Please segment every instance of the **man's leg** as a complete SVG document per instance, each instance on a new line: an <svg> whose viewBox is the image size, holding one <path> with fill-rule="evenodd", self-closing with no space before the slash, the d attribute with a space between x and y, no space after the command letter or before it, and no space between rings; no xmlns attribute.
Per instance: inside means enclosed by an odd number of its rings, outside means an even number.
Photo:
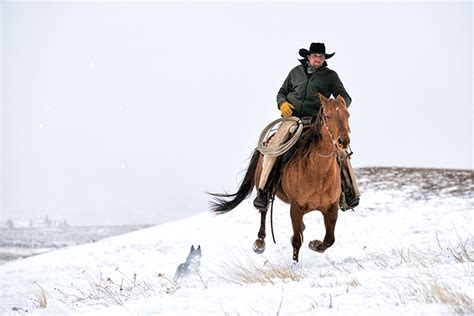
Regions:
<svg viewBox="0 0 474 316"><path fill-rule="evenodd" d="M340 150L338 153L338 157L339 163L341 170L341 180L342 190L340 204L341 209L344 211L348 209L352 209L359 205L360 193L354 172L353 171L350 161L350 157L346 150Z"/></svg>
<svg viewBox="0 0 474 316"><path fill-rule="evenodd" d="M257 196L254 201L254 206L259 210L265 210L268 208L269 196L270 192L268 192L265 188L268 178L276 161L278 157L269 157L265 154L262 163L262 169L258 186ZM293 121L283 121L274 136L271 139L268 145L269 148L275 148L287 141L290 135L290 131L291 127L296 125L297 123Z"/></svg>

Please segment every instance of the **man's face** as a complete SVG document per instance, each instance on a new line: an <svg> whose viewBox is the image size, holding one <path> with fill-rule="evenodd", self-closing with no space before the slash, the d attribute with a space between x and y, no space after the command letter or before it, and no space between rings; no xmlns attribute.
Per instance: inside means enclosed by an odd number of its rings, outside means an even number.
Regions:
<svg viewBox="0 0 474 316"><path fill-rule="evenodd" d="M325 60L325 55L323 54L313 53L308 55L308 60L310 65L315 68L320 68L323 64Z"/></svg>

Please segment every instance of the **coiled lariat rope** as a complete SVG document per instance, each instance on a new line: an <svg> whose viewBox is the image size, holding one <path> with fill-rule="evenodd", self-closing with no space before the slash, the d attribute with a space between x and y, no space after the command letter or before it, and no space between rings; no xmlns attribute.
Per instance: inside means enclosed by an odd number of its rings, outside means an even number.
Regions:
<svg viewBox="0 0 474 316"><path fill-rule="evenodd" d="M269 157L276 157L281 155L288 151L298 140L303 130L303 125L302 120L294 116L280 118L272 122L263 129L260 135L258 142L258 150L263 154ZM286 121L295 121L298 125L297 129L289 140L277 146L270 146L271 142L265 143L265 141L269 138L269 134L275 130L274 127L278 124Z"/></svg>

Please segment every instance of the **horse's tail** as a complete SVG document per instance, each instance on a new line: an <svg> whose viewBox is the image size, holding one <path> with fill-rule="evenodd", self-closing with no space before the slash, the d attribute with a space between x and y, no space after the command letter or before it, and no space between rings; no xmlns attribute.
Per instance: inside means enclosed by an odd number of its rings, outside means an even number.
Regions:
<svg viewBox="0 0 474 316"><path fill-rule="evenodd" d="M255 182L255 174L259 159L260 153L256 148L252 155L249 166L238 190L235 194L230 194L208 193L216 198L211 202L211 207L212 211L221 214L225 213L232 210L236 207L244 200L249 197L253 189ZM227 200L224 198L232 198L231 200Z"/></svg>

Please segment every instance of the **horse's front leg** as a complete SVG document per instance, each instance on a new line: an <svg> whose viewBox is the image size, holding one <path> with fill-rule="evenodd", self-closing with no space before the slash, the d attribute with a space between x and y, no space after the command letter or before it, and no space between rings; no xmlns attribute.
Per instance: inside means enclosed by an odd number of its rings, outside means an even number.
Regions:
<svg viewBox="0 0 474 316"><path fill-rule="evenodd" d="M292 203L290 209L290 214L292 222L293 230L294 233L291 240L293 248L293 260L298 263L299 251L301 246L303 242L303 232L304 228L303 217L303 212L300 206L296 204Z"/></svg>
<svg viewBox="0 0 474 316"><path fill-rule="evenodd" d="M260 228L258 234L258 239L254 242L253 249L255 253L260 254L264 252L265 248L265 242L264 240L266 236L266 228L265 230L266 216L267 210L263 211L260 211L261 217L261 221Z"/></svg>
<svg viewBox="0 0 474 316"><path fill-rule="evenodd" d="M335 240L334 231L337 220L338 214L338 202L334 202L327 211L323 213L324 221L326 232L324 239L322 242L318 240L314 240L309 243L309 248L314 251L322 253L328 248L334 244Z"/></svg>

